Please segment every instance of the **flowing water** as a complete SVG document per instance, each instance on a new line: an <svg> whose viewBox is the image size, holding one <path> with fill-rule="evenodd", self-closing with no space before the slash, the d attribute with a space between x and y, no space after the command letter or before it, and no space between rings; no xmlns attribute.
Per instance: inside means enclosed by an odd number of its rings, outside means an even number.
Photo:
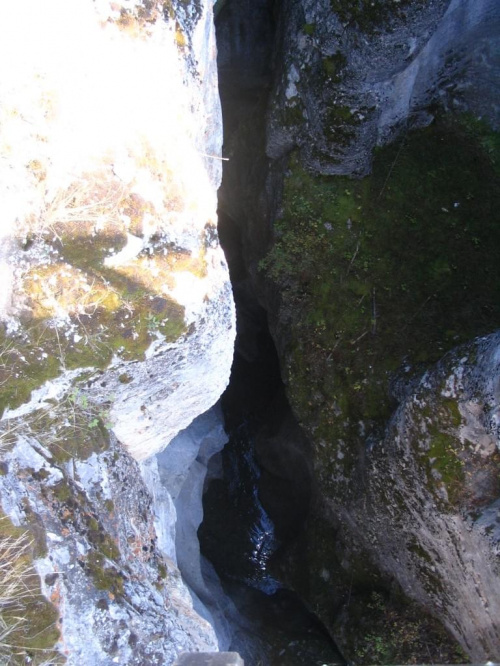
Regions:
<svg viewBox="0 0 500 666"><path fill-rule="evenodd" d="M265 473L258 462L258 443L263 433L274 432L276 422L283 419L284 394L275 351L263 318L261 322L263 327L256 332L254 360L245 359L237 350L229 387L223 397L222 403L229 440L221 453L217 454L211 462L204 497L204 519L198 532L202 554L214 565L226 592L238 609L240 616L234 628L233 649L239 651L249 666L320 666L344 663L333 642L316 617L307 610L295 593L285 589L273 574L274 562L294 535L280 524L275 525L263 506L261 492ZM286 494L283 498L285 522L288 508L292 503ZM297 529L301 520L296 509L291 507ZM277 490L274 502L279 502L280 494Z"/></svg>

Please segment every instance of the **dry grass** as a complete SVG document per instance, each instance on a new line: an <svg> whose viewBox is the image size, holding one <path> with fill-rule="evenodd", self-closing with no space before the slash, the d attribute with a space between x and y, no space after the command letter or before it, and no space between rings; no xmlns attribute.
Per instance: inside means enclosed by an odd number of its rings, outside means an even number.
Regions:
<svg viewBox="0 0 500 666"><path fill-rule="evenodd" d="M41 593L39 576L33 566L35 544L29 531L21 527L15 527L0 509L0 665L5 666L16 666L29 663L38 666L49 666L64 663L52 647L60 634L56 627L57 611ZM15 425L5 429L0 435L0 460L11 442L17 428Z"/></svg>
<svg viewBox="0 0 500 666"><path fill-rule="evenodd" d="M33 544L28 532L13 527L5 516L0 521L0 662L3 666L23 664L27 663L45 665L58 663L52 659L47 659L47 655L54 655L53 650L45 643L48 633L55 639L57 632L54 627L55 612L45 599L41 597L39 586L39 578L32 565L32 552ZM47 620L48 624L42 619L42 624L33 626L32 614L36 613L39 618L46 614L46 607L50 608Z"/></svg>
<svg viewBox="0 0 500 666"><path fill-rule="evenodd" d="M90 174L84 174L65 189L58 190L54 196L46 202L45 206L38 216L33 216L27 223L27 232L38 236L45 236L49 234L57 238L65 228L67 233L69 226L79 234L85 228L94 233L98 232L105 226L116 225L120 224L119 215L119 205L125 195L125 189L117 179L110 179L108 174L98 172Z"/></svg>

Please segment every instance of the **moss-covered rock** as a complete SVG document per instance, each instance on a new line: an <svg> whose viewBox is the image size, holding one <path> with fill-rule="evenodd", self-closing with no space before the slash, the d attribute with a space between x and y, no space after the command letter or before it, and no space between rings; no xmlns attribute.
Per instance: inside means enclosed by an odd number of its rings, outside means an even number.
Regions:
<svg viewBox="0 0 500 666"><path fill-rule="evenodd" d="M2 60L16 62L16 74L2 70L0 112L0 184L2 208L0 239L0 401L1 501L6 514L33 534L33 574L39 599L50 599L62 615L62 636L52 630L57 614L50 616L51 638L73 663L124 663L173 662L179 650L216 647L211 627L195 614L176 568L158 547L150 496L137 466L121 445L143 458L161 449L180 430L217 401L229 378L235 325L230 284L216 229L216 191L220 182L222 130L217 88L212 4L204 1L146 0L90 3L71 8L60 2L43 8L30 0L21 15L18 5L9 5L2 24L10 39L1 39ZM43 649L46 638L44 600L27 623ZM50 652L30 652L23 661L60 663ZM21 32L29 35L29 50L19 49Z"/></svg>
<svg viewBox="0 0 500 666"><path fill-rule="evenodd" d="M384 591L373 591L363 595L352 594L349 605L337 619L336 636L339 646L345 654L353 655L355 664L419 663L426 652L432 662L453 663L467 663L468 657L433 618L422 612L420 608L395 595L388 597Z"/></svg>
<svg viewBox="0 0 500 666"><path fill-rule="evenodd" d="M359 180L314 176L303 169L294 157L284 188L283 216L275 222L276 243L261 265L282 287L282 315L294 322L287 354L287 383L294 408L318 439L324 438L330 442L345 438L341 432L362 421L366 430L375 430L387 417L394 402L389 391L392 373L403 365L406 376L442 356L445 351L473 337L490 331L500 320L499 272L495 248L500 232L494 216L500 203L496 164L499 157L483 150L487 130L476 132L460 122L443 121L377 153L372 176ZM456 164L467 165L457 173Z"/></svg>
<svg viewBox="0 0 500 666"><path fill-rule="evenodd" d="M477 342L446 358L419 381L423 371L460 343L493 330L500 320L500 277L495 248L500 240L495 215L499 202L497 135L467 118L447 118L376 153L372 175L361 180L312 175L292 156L284 185L282 213L275 223L275 243L260 268L281 291L280 308L273 326L282 354L282 368L291 405L313 441L319 494L303 538L283 570L285 576L333 630L340 606L348 606L349 595L369 595L371 589L391 591L393 577L404 592L441 620L471 654L494 654L496 643L488 632L475 635L464 613L460 590L467 568L455 560L453 543L462 542L470 521L477 520L498 495L498 452L487 424L487 412L497 404L488 383L496 372L490 351L494 342ZM355 647L366 660L410 659L414 649L425 659L422 632L397 604L389 613L401 616L395 625L417 634L405 658L390 646L390 636L373 633L365 647ZM485 578L494 576L480 528L475 529L466 548L477 550ZM481 594L491 599L491 590L485 587L476 599L471 591L467 602L472 613L481 614ZM349 615L350 627L341 629L356 635L357 620ZM294 571L293 561L303 563Z"/></svg>
<svg viewBox="0 0 500 666"><path fill-rule="evenodd" d="M385 0L330 0L330 4L331 10L337 14L342 23L348 25L352 24L364 32L371 32L383 29L386 30L393 19L404 19L409 6L424 7L430 0L417 0L417 2L410 0L397 0L397 2L385 2Z"/></svg>

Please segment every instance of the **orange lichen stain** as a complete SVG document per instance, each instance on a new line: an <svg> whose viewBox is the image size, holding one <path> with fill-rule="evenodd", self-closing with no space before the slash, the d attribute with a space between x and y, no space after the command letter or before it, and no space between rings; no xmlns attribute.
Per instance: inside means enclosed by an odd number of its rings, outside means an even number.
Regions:
<svg viewBox="0 0 500 666"><path fill-rule="evenodd" d="M62 597L59 584L58 585L57 583L55 588L52 592L50 596L50 600L55 606L59 607Z"/></svg>

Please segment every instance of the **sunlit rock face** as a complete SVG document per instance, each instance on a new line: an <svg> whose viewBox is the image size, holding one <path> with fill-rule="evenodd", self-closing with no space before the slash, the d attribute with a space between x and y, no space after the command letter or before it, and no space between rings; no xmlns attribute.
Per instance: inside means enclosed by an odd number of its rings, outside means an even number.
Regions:
<svg viewBox="0 0 500 666"><path fill-rule="evenodd" d="M34 540L28 560L42 578L15 612L26 619L26 658L32 663L54 658L53 649L64 654L68 664L171 664L180 651L217 650L217 639L211 625L198 614L176 566L175 533L176 510L152 463L139 468L137 462L166 447L176 434L215 403L227 384L232 358L235 327L232 293L225 260L217 236L216 193L221 177L221 118L217 87L212 2L51 1L41 4L32 0L5 8L0 34L1 58L11 64L0 72L0 429L2 510L14 525L27 530ZM0 524L1 538L8 522Z"/></svg>
<svg viewBox="0 0 500 666"><path fill-rule="evenodd" d="M31 390L42 388L35 401L43 401L45 382L72 371L72 382L85 374L84 390L104 407L119 439L136 458L144 458L167 445L172 437L216 401L227 383L232 358L234 315L226 265L216 233L216 190L220 181L221 120L217 88L214 38L210 3L135 3L65 3L54 0L42 6L34 2L31 10L10 8L2 27L2 57L17 64L1 75L2 94L2 247L0 257L4 286L0 313L3 319L2 342L11 349L9 384L0 398L2 408L14 409L29 399Z"/></svg>

